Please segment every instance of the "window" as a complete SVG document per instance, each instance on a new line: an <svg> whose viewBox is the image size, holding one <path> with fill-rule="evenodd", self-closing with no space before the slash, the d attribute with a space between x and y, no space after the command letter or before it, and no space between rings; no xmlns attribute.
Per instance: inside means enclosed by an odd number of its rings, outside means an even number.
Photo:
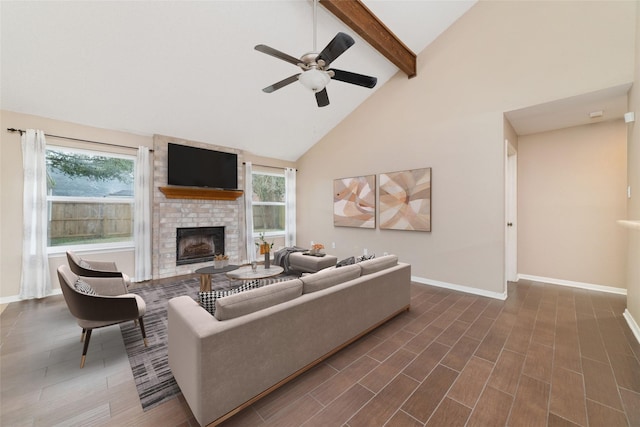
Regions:
<svg viewBox="0 0 640 427"><path fill-rule="evenodd" d="M46 155L46 165L48 189L48 245L51 252L65 251L69 246L77 249L80 244L86 249L116 246L133 246L134 175L135 157L130 156L49 146Z"/></svg>
<svg viewBox="0 0 640 427"><path fill-rule="evenodd" d="M253 196L252 200L253 216L253 231L255 241L262 232L269 242L274 242L274 248L285 247L286 215L286 197L285 176L281 174L258 172L253 172L252 176L253 184Z"/></svg>

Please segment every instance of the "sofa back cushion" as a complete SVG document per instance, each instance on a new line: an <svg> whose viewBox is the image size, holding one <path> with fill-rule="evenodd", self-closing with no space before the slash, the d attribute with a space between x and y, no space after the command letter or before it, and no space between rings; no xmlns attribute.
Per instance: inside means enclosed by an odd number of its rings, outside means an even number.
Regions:
<svg viewBox="0 0 640 427"><path fill-rule="evenodd" d="M302 295L302 281L298 279L294 279L283 282L277 283L216 299L215 318L221 321L235 318L294 299Z"/></svg>
<svg viewBox="0 0 640 427"><path fill-rule="evenodd" d="M362 275L371 274L397 265L398 261L398 257L395 255L387 255L377 258L375 258L364 261L358 263L362 270Z"/></svg>
<svg viewBox="0 0 640 427"><path fill-rule="evenodd" d="M356 278L361 275L361 268L357 263L339 268L329 268L310 275L304 276L301 279L303 283L303 293L305 294L318 291Z"/></svg>
<svg viewBox="0 0 640 427"><path fill-rule="evenodd" d="M215 315L216 303L217 299L260 287L264 285L260 280L245 281L241 286L231 289L223 290L201 291L199 293L199 303L206 310L213 315Z"/></svg>

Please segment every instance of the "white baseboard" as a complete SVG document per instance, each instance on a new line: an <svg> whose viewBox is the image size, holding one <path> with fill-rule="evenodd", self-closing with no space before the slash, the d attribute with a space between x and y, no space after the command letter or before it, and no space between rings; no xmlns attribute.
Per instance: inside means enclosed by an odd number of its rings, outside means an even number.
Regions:
<svg viewBox="0 0 640 427"><path fill-rule="evenodd" d="M501 293L489 291L485 290L462 285L453 284L419 277L415 276L411 276L411 280L418 283L449 289L463 292L481 296L488 297L501 300L506 300L507 296L506 291Z"/></svg>
<svg viewBox="0 0 640 427"><path fill-rule="evenodd" d="M15 296L0 297L0 304L8 304L14 302L22 301L22 300L19 295L13 295ZM53 289L51 293L46 296L61 295L63 291L59 288L55 289Z"/></svg>
<svg viewBox="0 0 640 427"><path fill-rule="evenodd" d="M522 279L546 283L563 286L572 287L603 292L625 295L627 294L627 289L594 284L566 280L523 274L518 274L518 280Z"/></svg>
<svg viewBox="0 0 640 427"><path fill-rule="evenodd" d="M629 309L625 309L623 315L635 337L638 342L639 344L640 342L640 327L631 314L628 310Z"/></svg>

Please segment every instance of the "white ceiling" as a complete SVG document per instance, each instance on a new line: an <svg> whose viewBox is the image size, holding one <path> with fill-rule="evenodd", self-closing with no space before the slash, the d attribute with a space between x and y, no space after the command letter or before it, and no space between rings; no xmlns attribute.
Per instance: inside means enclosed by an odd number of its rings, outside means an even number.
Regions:
<svg viewBox="0 0 640 427"><path fill-rule="evenodd" d="M357 43L332 64L337 68L377 77L378 85L372 90L333 80L327 88L331 103L328 107L318 108L313 94L295 83L268 95L260 89L300 71L296 66L253 50L256 44L266 44L297 58L313 49L313 4L311 0L151 1L48 1L36 2L0 0L0 62L1 108L75 123L145 135L160 134L246 150L257 155L295 161L397 72L397 68L330 13L319 5L317 45L319 51L340 31L351 34ZM591 93L508 112L506 116L520 135L621 118L626 110L629 85L622 85ZM476 0L457 1L411 0L364 0L365 4L415 53L419 53L471 7ZM590 118L589 113L601 110L603 117Z"/></svg>
<svg viewBox="0 0 640 427"><path fill-rule="evenodd" d="M2 0L1 5L1 108L82 124L146 135L161 134L247 150L258 155L289 160L297 159L399 70L324 8L319 5L317 45L320 51L340 30L352 35L357 43L332 64L337 68L378 77L378 86L372 90L333 80L327 88L331 104L324 108L318 108L313 94L300 85L292 84L271 94L262 93L262 88L298 72L295 66L255 51L255 44L265 44L296 57L313 50L313 3L309 0L205 1L54 1L32 2ZM416 54L421 51L473 5L476 1L386 0L364 0L365 4Z"/></svg>

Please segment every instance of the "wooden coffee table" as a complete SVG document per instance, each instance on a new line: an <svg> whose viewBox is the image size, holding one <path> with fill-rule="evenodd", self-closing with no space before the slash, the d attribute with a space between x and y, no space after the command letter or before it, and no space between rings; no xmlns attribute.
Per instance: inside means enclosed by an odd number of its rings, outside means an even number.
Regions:
<svg viewBox="0 0 640 427"><path fill-rule="evenodd" d="M265 265L258 265L254 271L251 266L244 266L234 270L226 273L227 277L231 279L247 281L267 278L276 276L280 274L284 271L283 267L274 265L271 265L268 269L263 266Z"/></svg>
<svg viewBox="0 0 640 427"><path fill-rule="evenodd" d="M216 269L214 266L205 267L195 270L195 273L200 274L200 292L206 292L211 291L211 274L223 273L235 270L239 268L239 265L228 265L224 267Z"/></svg>

